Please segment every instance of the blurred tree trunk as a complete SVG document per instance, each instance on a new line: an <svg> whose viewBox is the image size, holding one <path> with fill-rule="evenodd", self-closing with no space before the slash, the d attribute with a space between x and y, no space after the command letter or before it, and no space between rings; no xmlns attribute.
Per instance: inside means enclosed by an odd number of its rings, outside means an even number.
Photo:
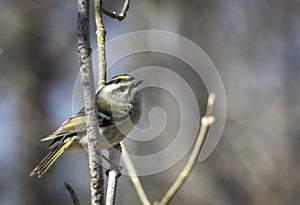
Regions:
<svg viewBox="0 0 300 205"><path fill-rule="evenodd" d="M47 177L40 180L29 176L30 172L48 150L42 148L39 139L47 134L51 128L48 123L47 102L50 87L54 82L52 76L55 76L55 66L51 64L45 51L40 49L45 46L45 39L42 39L41 35L44 31L41 28L40 24L48 20L43 18L42 12L33 11L21 16L18 23L25 29L20 30L16 29L10 42L14 49L9 52L10 62L16 62L14 66L11 66L15 79L10 79L13 86L18 100L18 107L14 108L18 110L19 120L16 125L18 132L18 140L15 145L16 150L19 155L15 164L12 176L17 183L18 189L18 195L15 200L19 200L17 204L40 205L42 201L45 204L55 204L56 199L47 189L47 184L53 181L51 173ZM21 13L24 5L14 2L13 8L11 12L15 14Z"/></svg>

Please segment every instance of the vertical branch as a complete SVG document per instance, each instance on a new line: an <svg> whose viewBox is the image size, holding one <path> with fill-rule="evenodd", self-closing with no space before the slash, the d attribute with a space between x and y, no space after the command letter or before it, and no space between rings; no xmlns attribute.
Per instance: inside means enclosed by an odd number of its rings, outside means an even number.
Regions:
<svg viewBox="0 0 300 205"><path fill-rule="evenodd" d="M84 102L85 108L87 128L88 144L89 159L90 179L91 201L91 205L96 205L103 204L104 198L103 176L102 167L101 155L100 136L98 126L98 121L97 114L95 102L95 90L93 77L92 62L92 51L90 47L89 22L89 10L90 0L78 0L78 17L77 24L78 50L80 70L81 76L81 80L83 87Z"/></svg>
<svg viewBox="0 0 300 205"><path fill-rule="evenodd" d="M110 165L110 169L107 171L108 177L108 181L106 199L106 205L113 205L115 204L116 194L117 184L119 176L120 178L121 172L121 168L119 165L121 157L122 152L122 148L120 144L117 144L117 145L109 149L109 159L111 163Z"/></svg>
<svg viewBox="0 0 300 205"><path fill-rule="evenodd" d="M184 168L181 172L179 176L176 180L162 199L159 205L164 205L168 204L171 199L172 199L179 189L183 184L189 175L195 163L203 145L206 135L207 131L210 126L214 121L214 117L210 115L212 114L212 113L215 96L215 94L210 94L208 98L206 114L205 116L201 118L201 127L192 152L189 158L187 163Z"/></svg>
<svg viewBox="0 0 300 205"><path fill-rule="evenodd" d="M106 83L106 76L107 68L106 57L105 38L106 32L103 23L102 14L103 8L102 10L103 4L102 0L94 0L95 15L96 29L97 42L98 54L98 81L97 90L99 91ZM113 148L109 149L109 156L112 163L110 168L107 173L108 173L108 181L107 192L106 205L112 205L115 203L116 195L117 181L121 173L120 166L119 166L121 155L121 145L119 144ZM129 6L129 0L125 0L122 11L121 10L120 17L124 19L128 10Z"/></svg>
<svg viewBox="0 0 300 205"><path fill-rule="evenodd" d="M98 81L98 86L97 90L101 90L100 89L106 82L106 74L107 66L106 61L105 38L106 32L103 24L102 15L102 0L94 0L95 13L96 31L97 40L98 56L98 76L99 74Z"/></svg>
<svg viewBox="0 0 300 205"><path fill-rule="evenodd" d="M118 177L119 177L117 172L113 170L109 171L108 179L107 192L106 201L106 205L114 205L115 203L116 196L116 192Z"/></svg>

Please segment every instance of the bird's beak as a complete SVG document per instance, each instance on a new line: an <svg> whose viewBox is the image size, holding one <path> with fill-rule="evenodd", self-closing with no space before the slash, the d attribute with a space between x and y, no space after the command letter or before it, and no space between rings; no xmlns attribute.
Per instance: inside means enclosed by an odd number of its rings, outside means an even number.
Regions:
<svg viewBox="0 0 300 205"><path fill-rule="evenodd" d="M141 80L137 82L135 86L136 87L137 87L144 81L142 80Z"/></svg>
<svg viewBox="0 0 300 205"><path fill-rule="evenodd" d="M134 85L131 87L131 89L134 93L138 91L138 86L144 81L142 80L139 81Z"/></svg>

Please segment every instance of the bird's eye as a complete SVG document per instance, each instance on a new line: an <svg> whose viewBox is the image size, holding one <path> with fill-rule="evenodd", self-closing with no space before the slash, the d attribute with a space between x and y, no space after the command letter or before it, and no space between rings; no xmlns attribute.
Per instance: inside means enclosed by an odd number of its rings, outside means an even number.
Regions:
<svg viewBox="0 0 300 205"><path fill-rule="evenodd" d="M126 89L126 87L125 86L121 86L119 87L120 91L124 92Z"/></svg>

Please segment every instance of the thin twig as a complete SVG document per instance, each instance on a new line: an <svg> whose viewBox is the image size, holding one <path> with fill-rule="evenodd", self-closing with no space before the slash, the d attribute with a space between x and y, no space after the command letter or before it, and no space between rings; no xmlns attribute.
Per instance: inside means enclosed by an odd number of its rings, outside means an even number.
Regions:
<svg viewBox="0 0 300 205"><path fill-rule="evenodd" d="M120 144L117 144L117 145L113 147L108 150L109 152L110 168L107 172L108 177L108 181L106 199L106 205L114 205L115 203L116 197L116 193L118 178L119 178L121 174L121 170L120 161L122 152L122 148Z"/></svg>
<svg viewBox="0 0 300 205"><path fill-rule="evenodd" d="M92 205L98 205L103 204L104 200L104 193L102 163L101 153L100 138L98 123L97 112L95 102L95 91L93 74L92 63L92 51L90 47L89 22L89 10L90 0L78 0L78 13L77 26L78 48L79 64L80 66L81 80L83 88L84 102L87 128L89 160L90 178L91 202Z"/></svg>
<svg viewBox="0 0 300 205"><path fill-rule="evenodd" d="M123 152L122 158L123 158L125 165L128 171L129 176L134 186L141 201L143 205L151 205L151 203L147 196L139 179L135 168L128 154L127 148L123 142L121 142L121 144Z"/></svg>
<svg viewBox="0 0 300 205"><path fill-rule="evenodd" d="M74 190L66 181L64 184L72 200L73 204L74 205L80 205L80 202L75 191Z"/></svg>
<svg viewBox="0 0 300 205"><path fill-rule="evenodd" d="M130 0L125 0L123 6L123 7L120 13L118 15L117 13L113 11L113 12L107 10L102 7L102 12L106 15L110 17L118 20L121 21L126 17L127 12L129 8L129 6Z"/></svg>
<svg viewBox="0 0 300 205"><path fill-rule="evenodd" d="M210 115L212 114L212 113L215 96L215 94L210 94L208 98L208 100L206 114L201 120L201 127L192 152L190 157L189 158L187 163L177 179L176 180L162 199L160 203L158 204L163 205L165 205L169 203L169 202L174 196L179 189L183 184L189 175L195 163L203 145L206 135L208 129L214 121L214 117Z"/></svg>
<svg viewBox="0 0 300 205"><path fill-rule="evenodd" d="M103 23L102 16L102 10L101 12L102 4L102 0L94 0L95 13L96 31L97 40L98 58L98 83L97 90L100 90L102 86L104 86L106 82L106 73L107 69L106 58L105 37L106 33Z"/></svg>

